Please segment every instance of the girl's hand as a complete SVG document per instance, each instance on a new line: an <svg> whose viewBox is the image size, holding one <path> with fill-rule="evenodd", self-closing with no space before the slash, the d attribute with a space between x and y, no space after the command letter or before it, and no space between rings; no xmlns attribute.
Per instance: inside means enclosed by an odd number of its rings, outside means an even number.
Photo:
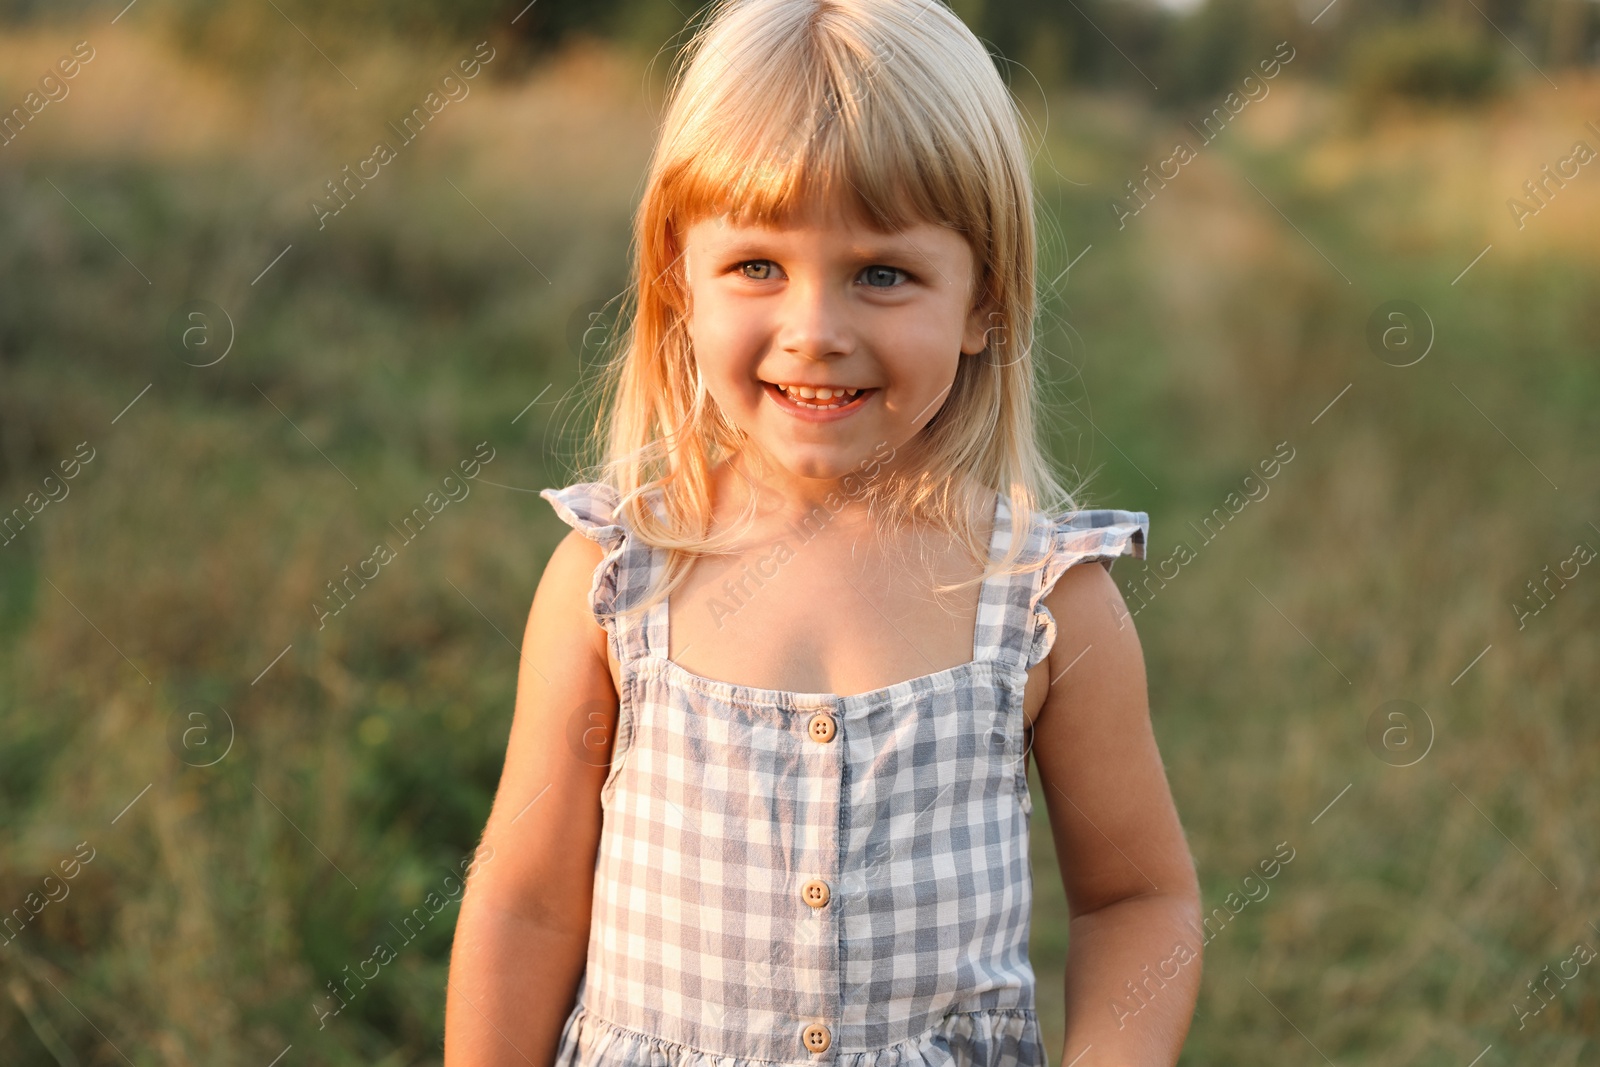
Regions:
<svg viewBox="0 0 1600 1067"><path fill-rule="evenodd" d="M1123 598L1107 567L1081 564L1068 569L1043 600L1057 622L1057 637L1047 660L1051 685L1033 725L1032 753L1037 761L1072 919L1066 980L1066 1033L1062 1061L1077 1067L1171 1067L1177 1061L1198 994L1201 967L1200 896L1195 869L1171 796L1151 726L1142 649Z"/></svg>

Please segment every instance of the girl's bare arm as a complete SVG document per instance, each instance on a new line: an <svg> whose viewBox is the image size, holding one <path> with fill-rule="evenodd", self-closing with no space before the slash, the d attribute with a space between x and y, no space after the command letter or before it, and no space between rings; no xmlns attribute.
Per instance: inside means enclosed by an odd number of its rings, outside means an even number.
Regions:
<svg viewBox="0 0 1600 1067"><path fill-rule="evenodd" d="M1032 754L1038 765L1071 914L1066 986L1066 1031L1062 1063L1080 1067L1172 1067L1177 1061L1197 999L1201 972L1198 880L1151 728L1142 649L1120 591L1104 566L1079 564L1065 572L1044 601L1057 622L1057 636L1048 660L1052 685L1034 724Z"/></svg>
<svg viewBox="0 0 1600 1067"><path fill-rule="evenodd" d="M445 1036L445 1067L550 1067L585 964L595 863L601 826L599 798L616 721L617 697L607 661L606 634L589 611L588 596L595 568L604 555L600 546L572 530L552 554L535 595L523 639L516 703L503 772L458 917L448 978Z"/></svg>

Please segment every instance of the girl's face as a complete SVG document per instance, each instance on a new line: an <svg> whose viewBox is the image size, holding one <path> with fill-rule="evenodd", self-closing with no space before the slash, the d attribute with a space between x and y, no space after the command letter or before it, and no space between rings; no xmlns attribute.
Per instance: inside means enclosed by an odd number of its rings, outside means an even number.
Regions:
<svg viewBox="0 0 1600 1067"><path fill-rule="evenodd" d="M734 224L723 218L707 218L688 227L684 235L685 272L690 301L688 326L694 352L708 392L729 419L795 479L838 480L884 454L883 445L898 449L932 419L947 397L962 355L983 351L988 315L972 306L976 274L973 251L960 232L924 222L892 234L881 234L846 214L812 216L777 228ZM803 398L799 390L834 389L834 396Z"/></svg>

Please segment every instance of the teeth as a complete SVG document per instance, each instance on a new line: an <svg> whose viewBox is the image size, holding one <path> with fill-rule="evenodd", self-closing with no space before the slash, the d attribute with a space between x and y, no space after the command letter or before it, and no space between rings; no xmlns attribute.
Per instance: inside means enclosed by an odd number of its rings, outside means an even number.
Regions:
<svg viewBox="0 0 1600 1067"><path fill-rule="evenodd" d="M860 392L860 388L795 386L789 385L779 385L793 399L813 400L825 404L832 400L855 396Z"/></svg>

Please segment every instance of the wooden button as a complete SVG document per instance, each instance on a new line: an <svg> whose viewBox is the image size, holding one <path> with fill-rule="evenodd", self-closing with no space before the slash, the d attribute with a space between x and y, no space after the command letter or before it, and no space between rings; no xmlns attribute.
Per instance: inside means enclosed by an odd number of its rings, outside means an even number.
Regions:
<svg viewBox="0 0 1600 1067"><path fill-rule="evenodd" d="M827 883L821 880L814 879L805 883L802 889L802 897L807 904L814 908L821 908L829 902L830 896L830 889Z"/></svg>
<svg viewBox="0 0 1600 1067"><path fill-rule="evenodd" d="M811 739L820 743L828 743L833 739L836 733L836 726L834 718L826 712L819 712L810 719L809 728L809 735Z"/></svg>
<svg viewBox="0 0 1600 1067"><path fill-rule="evenodd" d="M831 1036L828 1028L820 1024L812 1024L803 1031L802 1037L804 1045L810 1052L817 1053L825 1052L831 1045Z"/></svg>

